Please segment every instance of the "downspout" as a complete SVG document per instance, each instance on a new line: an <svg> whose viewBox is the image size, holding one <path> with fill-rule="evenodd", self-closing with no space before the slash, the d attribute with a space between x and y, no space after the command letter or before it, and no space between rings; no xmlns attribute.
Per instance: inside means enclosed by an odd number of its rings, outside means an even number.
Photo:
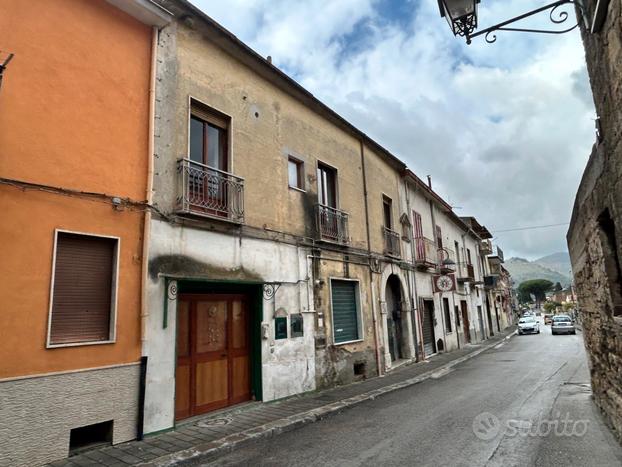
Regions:
<svg viewBox="0 0 622 467"><path fill-rule="evenodd" d="M141 311L140 315L141 325L141 365L139 393L139 408L137 434L139 440L143 438L144 424L144 409L146 382L147 362L148 357L146 355L148 307L147 302L148 268L151 212L148 208L144 216L142 247L141 282ZM148 207L152 205L153 195L154 154L155 94L156 71L158 39L158 28L154 26L152 30L152 38L150 72L148 124L148 150L147 179L145 199Z"/></svg>
<svg viewBox="0 0 622 467"><path fill-rule="evenodd" d="M416 288L416 273L414 269L410 270L408 271L409 277L409 291L411 299L411 303L409 305L411 309L411 321L414 321L413 335L414 339L415 355L416 362L420 360L420 354L417 336L418 308L418 298ZM406 197L407 212L407 216L411 215L410 200L408 183L404 177L404 185ZM411 256L411 260L414 267L415 260L415 239L413 235L412 241L410 242ZM411 284L411 277L412 275L412 287ZM417 307L415 307L415 303L417 303Z"/></svg>
<svg viewBox="0 0 622 467"><path fill-rule="evenodd" d="M383 374L382 368L380 362L380 353L378 337L378 329L376 301L373 280L373 273L371 267L371 262L372 258L371 254L370 226L369 223L368 194L366 179L366 175L364 153L364 145L362 140L359 140L360 145L361 165L362 170L365 208L365 220L367 241L368 253L370 263L368 267L371 292L372 306L372 315L374 335L375 356L378 376L382 376Z"/></svg>

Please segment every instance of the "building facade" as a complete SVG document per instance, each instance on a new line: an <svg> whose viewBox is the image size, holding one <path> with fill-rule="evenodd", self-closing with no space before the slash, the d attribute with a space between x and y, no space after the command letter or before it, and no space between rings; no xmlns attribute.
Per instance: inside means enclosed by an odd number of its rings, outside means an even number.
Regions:
<svg viewBox="0 0 622 467"><path fill-rule="evenodd" d="M497 308L487 278L502 274L490 269L491 234L473 218L462 218L400 160L316 99L305 89L185 0L69 0L21 2L13 0L0 5L0 49L15 52L0 89L0 145L9 155L0 162L0 202L6 220L0 229L5 291L2 321L10 330L0 350L0 416L0 465L35 465L61 458L95 443L116 443L174 428L180 420L249 401L267 401L377 376L403 365L487 339L508 323L490 318ZM51 17L65 18L59 25L45 20Z"/></svg>
<svg viewBox="0 0 622 467"><path fill-rule="evenodd" d="M65 0L25 2L10 0L0 4L0 49L15 54L3 74L0 96L0 207L4 215L0 228L0 274L2 278L2 326L4 330L0 354L0 465L37 465L63 457L91 442L120 442L136 438L139 423L141 264L150 143L149 125L153 27L164 22L166 13L137 1L119 2Z"/></svg>
<svg viewBox="0 0 622 467"><path fill-rule="evenodd" d="M620 105L622 98L622 4L617 1L605 1L585 0L586 13L580 25L585 48L587 64L597 115L597 138L578 190L567 238L585 344L589 358L594 399L619 438L622 439L622 270L622 151L622 113Z"/></svg>

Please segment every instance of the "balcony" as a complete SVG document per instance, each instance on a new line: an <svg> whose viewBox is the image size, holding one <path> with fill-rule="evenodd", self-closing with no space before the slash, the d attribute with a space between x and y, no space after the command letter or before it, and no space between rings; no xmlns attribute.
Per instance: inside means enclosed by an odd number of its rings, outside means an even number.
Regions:
<svg viewBox="0 0 622 467"><path fill-rule="evenodd" d="M492 254L493 250L492 242L489 240L481 240L480 243L480 253L483 255L487 255Z"/></svg>
<svg viewBox="0 0 622 467"><path fill-rule="evenodd" d="M177 199L178 209L181 213L190 214L238 223L244 223L244 179L231 174L185 158L178 160L177 169L179 181L178 186L181 192Z"/></svg>
<svg viewBox="0 0 622 467"><path fill-rule="evenodd" d="M488 276L484 276L484 288L487 290L491 290L495 288L497 284L497 281L498 277L493 275L486 275Z"/></svg>
<svg viewBox="0 0 622 467"><path fill-rule="evenodd" d="M434 241L424 237L419 237L414 239L415 247L415 266L422 269L436 268L438 264L439 256L438 250Z"/></svg>
<svg viewBox="0 0 622 467"><path fill-rule="evenodd" d="M400 257L401 251L400 244L401 240L400 235L396 232L386 227L383 227L384 245L384 254L394 257Z"/></svg>
<svg viewBox="0 0 622 467"><path fill-rule="evenodd" d="M338 243L344 245L349 244L348 225L348 213L325 205L319 204L315 206L316 216L316 227L318 236L320 240Z"/></svg>
<svg viewBox="0 0 622 467"><path fill-rule="evenodd" d="M475 281L475 277L474 268L472 264L464 264L460 265L460 271L458 279L458 282L473 282Z"/></svg>

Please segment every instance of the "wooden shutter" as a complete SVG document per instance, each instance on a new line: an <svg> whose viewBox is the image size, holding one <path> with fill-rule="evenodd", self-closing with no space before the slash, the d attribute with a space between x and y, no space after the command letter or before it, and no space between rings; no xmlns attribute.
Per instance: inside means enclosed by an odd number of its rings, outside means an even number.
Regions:
<svg viewBox="0 0 622 467"><path fill-rule="evenodd" d="M331 280L332 294L332 313L333 331L335 343L340 343L356 340L360 339L359 332L356 293L356 282L347 281Z"/></svg>
<svg viewBox="0 0 622 467"><path fill-rule="evenodd" d="M114 239L59 232L57 238L55 269L50 330L50 344L61 344L82 342L105 341L110 339L111 306L114 276L115 254L117 241Z"/></svg>

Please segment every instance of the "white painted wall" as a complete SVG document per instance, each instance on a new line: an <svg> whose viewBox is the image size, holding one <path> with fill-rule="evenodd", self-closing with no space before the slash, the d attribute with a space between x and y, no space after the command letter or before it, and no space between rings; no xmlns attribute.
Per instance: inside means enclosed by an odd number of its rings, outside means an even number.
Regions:
<svg viewBox="0 0 622 467"><path fill-rule="evenodd" d="M263 401L272 400L315 389L314 310L308 305L313 303L312 290L307 283L308 274L307 251L295 246L271 241L242 238L224 234L172 225L153 219L151 226L150 260L162 255L184 255L204 264L233 271L242 268L262 278L264 282L277 282L282 283L273 299L263 300L263 324L269 327L268 337L261 342L262 383ZM168 301L168 327L163 327L164 293L165 277L158 277L155 281L150 279L147 292L149 315L147 319L147 332L142 353L148 357L145 409L145 434L173 427L174 423L176 312L176 299ZM274 341L273 312L281 307L288 313L303 313L305 336ZM196 278L211 279L201 276Z"/></svg>

